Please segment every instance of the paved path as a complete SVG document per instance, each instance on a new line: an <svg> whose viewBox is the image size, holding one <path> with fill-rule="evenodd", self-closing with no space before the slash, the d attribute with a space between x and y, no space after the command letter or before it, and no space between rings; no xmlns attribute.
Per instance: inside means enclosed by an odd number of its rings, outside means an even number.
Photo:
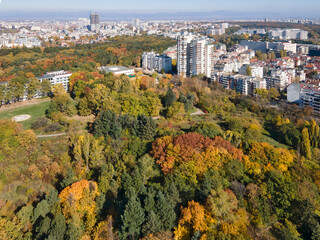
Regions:
<svg viewBox="0 0 320 240"><path fill-rule="evenodd" d="M196 110L196 112L189 114L193 116L200 115L205 115L205 113L201 110L197 108L195 108ZM152 117L154 121L155 120L159 119L162 117L160 116L155 116L157 117Z"/></svg>
<svg viewBox="0 0 320 240"><path fill-rule="evenodd" d="M56 134L44 135L37 135L38 138L42 138L57 137L66 135L66 133L58 133L60 134Z"/></svg>

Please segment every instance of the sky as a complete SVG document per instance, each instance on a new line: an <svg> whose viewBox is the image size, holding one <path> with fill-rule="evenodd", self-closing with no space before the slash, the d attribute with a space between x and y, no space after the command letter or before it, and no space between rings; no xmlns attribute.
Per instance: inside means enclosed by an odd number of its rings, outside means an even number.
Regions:
<svg viewBox="0 0 320 240"><path fill-rule="evenodd" d="M77 0L0 0L0 9L2 12L7 11L13 11L17 10L22 11L28 11L47 10L54 11L58 10L73 11L85 10L102 11L116 11L139 12L145 12L149 11L156 12L170 12L177 11L181 12L194 11L217 11L221 10L234 11L255 11L264 12L269 11L282 12L304 12L309 11L316 12L320 11L320 0L235 0L156 0Z"/></svg>

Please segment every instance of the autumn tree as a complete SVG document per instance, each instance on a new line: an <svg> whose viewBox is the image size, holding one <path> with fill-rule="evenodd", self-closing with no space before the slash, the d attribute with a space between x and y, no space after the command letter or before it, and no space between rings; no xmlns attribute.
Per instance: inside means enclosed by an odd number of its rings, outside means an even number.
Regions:
<svg viewBox="0 0 320 240"><path fill-rule="evenodd" d="M307 128L305 128L302 130L301 139L301 151L302 155L306 157L307 159L311 159L312 155L311 150L310 140L309 133Z"/></svg>

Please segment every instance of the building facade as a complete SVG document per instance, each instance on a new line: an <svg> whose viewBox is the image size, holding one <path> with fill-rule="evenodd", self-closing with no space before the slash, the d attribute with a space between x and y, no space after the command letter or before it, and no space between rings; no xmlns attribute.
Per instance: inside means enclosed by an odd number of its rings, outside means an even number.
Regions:
<svg viewBox="0 0 320 240"><path fill-rule="evenodd" d="M40 82L41 82L46 79L50 81L51 85L53 85L53 86L58 84L62 84L63 86L66 91L69 91L69 84L70 78L72 74L73 73L66 71L62 70L60 71L48 72L44 75L43 76L38 78Z"/></svg>
<svg viewBox="0 0 320 240"><path fill-rule="evenodd" d="M154 52L144 52L142 56L142 66L144 69L148 69L148 70L160 72L164 71L164 72L168 73L172 72L172 58L166 55L161 55L157 54Z"/></svg>
<svg viewBox="0 0 320 240"><path fill-rule="evenodd" d="M90 16L90 31L96 32L100 30L100 16L96 13L92 13Z"/></svg>

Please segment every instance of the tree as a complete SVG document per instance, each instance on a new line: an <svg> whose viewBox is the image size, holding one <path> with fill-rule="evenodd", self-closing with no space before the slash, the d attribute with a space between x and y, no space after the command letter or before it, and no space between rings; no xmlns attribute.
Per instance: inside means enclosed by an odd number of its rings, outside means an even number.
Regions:
<svg viewBox="0 0 320 240"><path fill-rule="evenodd" d="M312 156L310 140L309 133L307 128L305 128L302 130L301 139L301 151L302 155L306 157L306 158L310 160Z"/></svg>
<svg viewBox="0 0 320 240"><path fill-rule="evenodd" d="M156 204L157 214L162 224L162 225L161 229L167 231L165 230L170 230L174 227L176 219L176 215L175 211L174 206L170 205L162 192L158 192Z"/></svg>
<svg viewBox="0 0 320 240"><path fill-rule="evenodd" d="M252 70L251 66L247 66L246 71L246 75L248 76L252 76Z"/></svg>
<svg viewBox="0 0 320 240"><path fill-rule="evenodd" d="M166 116L169 119L175 121L183 121L185 119L186 115L185 108L184 109L184 104L179 102L175 102L168 108Z"/></svg>
<svg viewBox="0 0 320 240"><path fill-rule="evenodd" d="M25 88L27 84L27 78L23 77L18 77L11 80L8 85L10 89L10 90L13 95L14 100L19 101L21 101L25 94ZM11 98L10 100L12 100Z"/></svg>
<svg viewBox="0 0 320 240"><path fill-rule="evenodd" d="M104 147L101 143L101 140L97 139L94 138L91 134L87 133L87 134L76 136L72 136L71 139L72 144L73 154L75 158L79 163L84 162L86 167L87 172L89 169L89 167L92 168L96 167L101 166L103 157L103 153L102 152Z"/></svg>
<svg viewBox="0 0 320 240"><path fill-rule="evenodd" d="M115 113L109 110L105 110L107 111L101 111L101 112L98 117L93 124L93 130L95 137L104 136L105 138L110 137L111 137L115 139L119 137L121 133L122 129L122 128Z"/></svg>
<svg viewBox="0 0 320 240"><path fill-rule="evenodd" d="M141 229L143 224L145 220L145 215L143 210L141 206L140 200L136 197L132 196L129 200L125 207L124 213L121 216L122 223L121 232L121 239L125 239L124 240L129 238L134 240L139 238Z"/></svg>
<svg viewBox="0 0 320 240"><path fill-rule="evenodd" d="M5 95L6 87L4 85L0 84L0 107L2 104L4 100L5 102Z"/></svg>
<svg viewBox="0 0 320 240"><path fill-rule="evenodd" d="M280 50L280 57L283 58L287 56L287 51L285 50Z"/></svg>
<svg viewBox="0 0 320 240"><path fill-rule="evenodd" d="M71 116L75 115L77 111L72 98L66 93L60 93L62 94L55 95L46 113L49 118L52 118L54 112L60 112L69 116Z"/></svg>
<svg viewBox="0 0 320 240"><path fill-rule="evenodd" d="M138 160L138 165L143 181L144 184L146 184L149 179L159 175L159 171L156 167L154 159L147 154Z"/></svg>
<svg viewBox="0 0 320 240"><path fill-rule="evenodd" d="M27 88L27 95L28 99L30 99L34 97L36 93L40 90L40 83L38 79L36 78L32 78L29 82Z"/></svg>
<svg viewBox="0 0 320 240"><path fill-rule="evenodd" d="M57 85L53 85L51 89L54 95L54 96L58 96L62 94L66 93L66 91L63 85L61 84L55 84Z"/></svg>
<svg viewBox="0 0 320 240"><path fill-rule="evenodd" d="M151 210L148 214L146 221L142 229L143 234L146 235L153 233L156 233L160 231L161 229L161 223L158 216L157 216L153 210Z"/></svg>
<svg viewBox="0 0 320 240"><path fill-rule="evenodd" d="M196 132L203 135L203 136L207 137L214 138L214 137L222 134L222 130L220 126L215 123L211 122L201 122L192 126L191 129L192 132Z"/></svg>
<svg viewBox="0 0 320 240"><path fill-rule="evenodd" d="M164 101L164 105L167 109L168 108L173 105L173 104L176 100L176 96L175 93L174 93L172 88L169 88L167 91Z"/></svg>
<svg viewBox="0 0 320 240"><path fill-rule="evenodd" d="M46 200L42 200L34 209L32 220L34 222L40 217L45 218L46 216L50 211L48 203Z"/></svg>
<svg viewBox="0 0 320 240"><path fill-rule="evenodd" d="M50 238L57 239L63 239L65 235L66 229L67 229L65 217L60 213L58 213L54 218L51 225L51 229L49 231L49 240Z"/></svg>
<svg viewBox="0 0 320 240"><path fill-rule="evenodd" d="M135 132L136 132L138 137L143 138L141 139L151 140L153 139L156 133L156 124L154 120L150 117L148 118L147 116L139 114L135 125Z"/></svg>
<svg viewBox="0 0 320 240"><path fill-rule="evenodd" d="M185 110L186 112L190 111L193 105L194 98L193 94L189 93L187 97L186 97L181 91L179 97L178 102L180 102L184 104Z"/></svg>
<svg viewBox="0 0 320 240"><path fill-rule="evenodd" d="M49 80L45 79L43 80L42 80L41 84L41 88L40 90L42 95L47 96L51 91L51 82Z"/></svg>

